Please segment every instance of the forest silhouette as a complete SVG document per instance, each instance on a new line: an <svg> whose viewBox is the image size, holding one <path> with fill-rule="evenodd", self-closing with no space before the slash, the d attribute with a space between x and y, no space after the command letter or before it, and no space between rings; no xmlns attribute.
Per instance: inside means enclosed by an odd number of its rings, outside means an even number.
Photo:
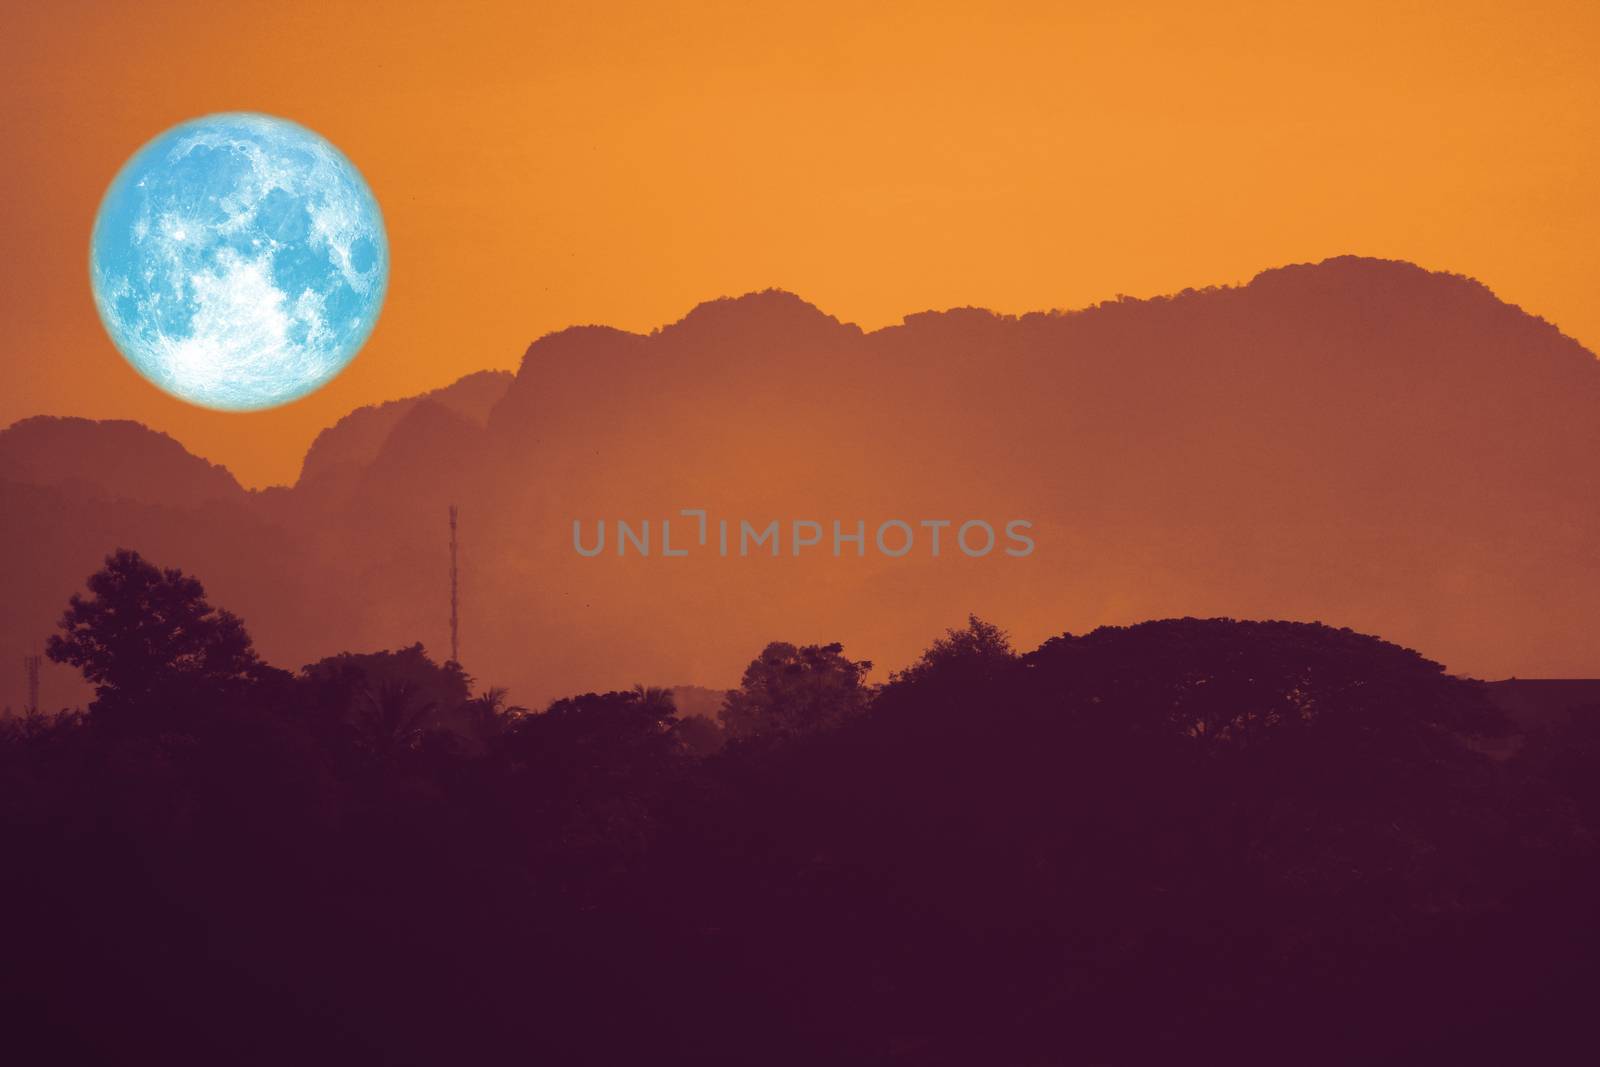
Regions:
<svg viewBox="0 0 1600 1067"><path fill-rule="evenodd" d="M1028 652L984 618L929 638L921 656L877 686L853 648L775 640L758 649L715 717L679 714L670 691L647 687L563 697L534 712L417 647L328 656L291 673L262 660L242 619L211 603L197 578L119 549L68 603L45 652L95 687L86 712L0 722L0 901L7 919L0 1002L11 1063L712 1064L1556 1063L1594 1044L1587 1024L1600 946L1592 905L1600 885L1600 706L1528 727L1508 722L1484 686L1376 637L1311 623L1178 618L1055 636Z"/></svg>

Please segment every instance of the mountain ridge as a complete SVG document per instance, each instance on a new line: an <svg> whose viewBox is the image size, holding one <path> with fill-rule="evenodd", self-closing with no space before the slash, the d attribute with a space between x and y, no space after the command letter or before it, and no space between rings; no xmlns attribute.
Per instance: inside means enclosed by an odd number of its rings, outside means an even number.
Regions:
<svg viewBox="0 0 1600 1067"><path fill-rule="evenodd" d="M72 416L38 415L18 420L0 431L0 479L31 485L58 485L73 481L104 497L163 503L227 499L243 495L245 491L226 467L196 455L171 435L127 419L96 420Z"/></svg>
<svg viewBox="0 0 1600 1067"><path fill-rule="evenodd" d="M1267 287L1293 288L1334 275L1428 283L1446 290L1492 301L1495 306L1552 332L1595 359L1595 354L1547 319L1500 298L1488 285L1465 274L1427 269L1409 261L1349 254L1261 269L1243 284L1221 284L1144 297L1120 296L1075 308L1059 308L1010 313L969 305L904 313L900 321L869 330L837 318L791 291L775 287L702 301L672 322L642 333L602 324L575 324L543 335L529 345L516 371L489 369L471 372L440 388L356 407L320 431L305 453L296 481L245 492L293 488L327 473L329 467L353 458L327 456L342 434L362 430L366 439L353 448L356 462L368 462L378 454L388 434L412 405L434 399L481 423L492 423L496 406L533 356L545 360L580 355L593 342L616 341L631 349L636 342L693 332L695 327L743 317L749 310L780 308L793 318L831 325L846 334L869 339L933 325L963 322L974 327L1066 319L1157 307L1195 297L1236 294ZM41 421L82 425L133 427L177 444L184 453L224 473L238 485L226 466L191 450L169 434L133 420L99 420L76 416L35 415L22 418L0 430L0 443L11 430Z"/></svg>
<svg viewBox="0 0 1600 1067"><path fill-rule="evenodd" d="M1247 284L1109 301L1076 311L1006 315L969 307L917 313L869 333L778 290L709 302L649 335L587 325L543 336L518 367L466 385L471 411L417 396L348 417L297 485L239 495L244 503L200 516L198 500L157 513L98 510L37 568L38 603L0 605L0 641L36 642L100 552L160 545L160 563L193 569L254 627L269 659L300 664L334 651L444 642L447 505L461 509L463 661L488 682L512 685L522 700L663 678L731 679L763 640L837 641L888 666L918 652L893 641L979 612L1033 642L1064 618L1083 629L1164 616L1312 619L1383 635L1479 677L1600 674L1586 642L1600 598L1600 419L1600 361L1570 337L1466 278L1392 261L1347 258L1262 271ZM573 521L663 519L691 506L731 520L1029 519L1040 549L1029 561L811 556L803 559L576 560L570 542ZM43 510L18 531L74 523L72 491L16 496L16 508ZM268 546L269 563L213 551L228 541ZM310 608L279 603L289 587L308 590ZM23 542L5 546L16 561L41 554Z"/></svg>

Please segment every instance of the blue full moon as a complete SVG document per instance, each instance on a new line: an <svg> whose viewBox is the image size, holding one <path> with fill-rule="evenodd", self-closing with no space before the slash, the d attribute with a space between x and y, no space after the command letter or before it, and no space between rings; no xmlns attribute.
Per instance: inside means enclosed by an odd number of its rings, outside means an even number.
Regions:
<svg viewBox="0 0 1600 1067"><path fill-rule="evenodd" d="M356 354L375 324L388 286L388 241L376 200L355 166L328 141L295 123L267 115L229 112L179 124L143 146L116 175L99 208L89 249L91 284L99 314L115 345L140 374L170 394L204 407L237 411L269 408L308 395L334 378Z"/></svg>

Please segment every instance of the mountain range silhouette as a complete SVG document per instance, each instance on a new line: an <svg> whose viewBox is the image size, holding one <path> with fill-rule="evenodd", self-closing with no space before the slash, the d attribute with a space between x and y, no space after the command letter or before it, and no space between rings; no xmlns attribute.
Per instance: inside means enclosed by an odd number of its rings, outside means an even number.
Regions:
<svg viewBox="0 0 1600 1067"><path fill-rule="evenodd" d="M317 436L295 485L252 491L166 436L133 423L33 417L0 432L1 646L24 651L43 641L72 591L118 545L203 578L210 598L242 615L269 661L295 667L337 651L404 647L419 639L440 659L448 654L447 505L462 511L462 659L467 671L528 701L647 680L727 685L766 640L835 641L892 669L920 651L905 642L976 613L1002 622L1029 646L1058 630L1183 615L1316 620L1380 634L1476 677L1600 674L1593 634L1600 584L1600 361L1550 324L1498 299L1479 282L1398 262L1347 257L1265 271L1246 284L1018 317L972 308L908 315L901 324L868 333L780 290L709 302L648 335L582 325L536 340L515 375L486 371L429 394L357 410ZM1031 519L1039 549L1030 558L880 557L580 559L571 548L572 520L672 518L684 507L735 520ZM44 679L48 706L82 701L75 678L53 667ZM17 655L0 662L0 704L22 691Z"/></svg>

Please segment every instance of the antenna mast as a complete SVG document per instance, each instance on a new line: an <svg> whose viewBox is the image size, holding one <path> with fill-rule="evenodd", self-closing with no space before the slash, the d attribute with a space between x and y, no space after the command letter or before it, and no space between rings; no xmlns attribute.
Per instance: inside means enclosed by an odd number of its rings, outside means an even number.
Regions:
<svg viewBox="0 0 1600 1067"><path fill-rule="evenodd" d="M458 560L457 530L458 508L452 503L449 507L450 549L450 633L451 661L459 664L459 652L458 639L459 631L458 608Z"/></svg>

